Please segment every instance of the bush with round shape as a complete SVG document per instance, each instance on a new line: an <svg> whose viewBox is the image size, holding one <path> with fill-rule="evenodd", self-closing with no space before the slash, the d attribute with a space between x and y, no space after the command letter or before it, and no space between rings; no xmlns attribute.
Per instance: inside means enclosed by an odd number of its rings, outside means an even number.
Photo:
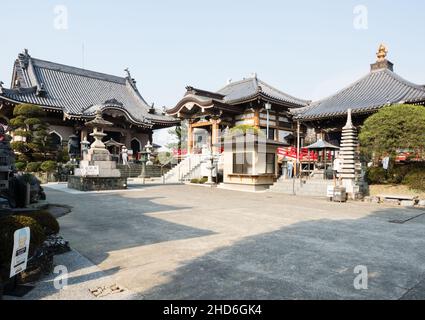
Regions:
<svg viewBox="0 0 425 320"><path fill-rule="evenodd" d="M27 164L26 171L29 172L38 172L40 171L41 163L39 162L30 162Z"/></svg>
<svg viewBox="0 0 425 320"><path fill-rule="evenodd" d="M415 170L413 170L408 173L405 177L403 181L403 183L407 185L412 189L420 191L425 191L425 170L422 168L418 168Z"/></svg>
<svg viewBox="0 0 425 320"><path fill-rule="evenodd" d="M14 237L14 233L16 230L28 227L30 228L30 246L29 255L33 254L37 248L38 248L42 245L46 238L42 228L35 219L29 217L23 216L7 216L0 218L0 266L4 268L5 267L7 268L10 264L13 249Z"/></svg>
<svg viewBox="0 0 425 320"><path fill-rule="evenodd" d="M48 211L43 210L30 213L23 213L19 215L29 217L37 221L37 222L42 228L46 236L49 236L54 234L58 234L60 230L60 227L58 222Z"/></svg>
<svg viewBox="0 0 425 320"><path fill-rule="evenodd" d="M54 172L57 168L57 163L55 161L49 160L44 162L43 162L40 167L40 169L44 172L51 173L49 172Z"/></svg>
<svg viewBox="0 0 425 320"><path fill-rule="evenodd" d="M21 171L25 170L25 169L27 165L25 162L17 162L16 161L15 166L18 171Z"/></svg>
<svg viewBox="0 0 425 320"><path fill-rule="evenodd" d="M366 173L366 179L368 183L372 185L377 184L385 184L386 182L386 171L381 167L371 167L370 169L369 167Z"/></svg>

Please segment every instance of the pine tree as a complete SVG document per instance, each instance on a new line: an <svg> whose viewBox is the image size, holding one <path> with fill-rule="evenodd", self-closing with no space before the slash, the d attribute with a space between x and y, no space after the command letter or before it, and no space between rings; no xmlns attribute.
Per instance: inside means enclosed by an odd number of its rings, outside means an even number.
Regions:
<svg viewBox="0 0 425 320"><path fill-rule="evenodd" d="M15 107L13 113L14 118L10 120L10 125L12 128L15 137L15 141L11 143L12 148L18 155L18 162L24 162L24 163L48 160L52 149L52 142L48 130L49 124L42 120L46 113L40 107L29 104L22 104ZM21 139L16 139L18 136Z"/></svg>

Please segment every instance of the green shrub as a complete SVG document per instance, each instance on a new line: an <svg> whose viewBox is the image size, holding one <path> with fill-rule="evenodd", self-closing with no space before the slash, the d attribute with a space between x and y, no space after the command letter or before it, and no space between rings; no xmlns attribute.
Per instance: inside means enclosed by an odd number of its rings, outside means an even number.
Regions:
<svg viewBox="0 0 425 320"><path fill-rule="evenodd" d="M208 180L208 178L207 177L203 177L198 179L197 178L193 179L190 180L191 183L196 184L205 184Z"/></svg>
<svg viewBox="0 0 425 320"><path fill-rule="evenodd" d="M386 171L381 167L371 167L370 169L369 167L366 173L366 179L368 183L372 185L375 184L385 184L386 182Z"/></svg>
<svg viewBox="0 0 425 320"><path fill-rule="evenodd" d="M15 166L18 171L21 171L25 170L25 169L27 165L25 162L17 162L16 161Z"/></svg>
<svg viewBox="0 0 425 320"><path fill-rule="evenodd" d="M29 172L38 172L40 171L41 163L39 162L29 162L26 167L26 171Z"/></svg>
<svg viewBox="0 0 425 320"><path fill-rule="evenodd" d="M57 167L57 163L55 161L49 160L44 162L43 162L40 167L40 168L43 172L47 172L47 173L56 171Z"/></svg>
<svg viewBox="0 0 425 320"><path fill-rule="evenodd" d="M10 263L12 253L13 249L14 237L14 232L19 229L27 227L31 228L30 229L30 249L29 251L30 255L33 254L36 249L40 247L46 238L42 228L35 219L29 217L23 216L8 216L0 218L0 266L7 267Z"/></svg>
<svg viewBox="0 0 425 320"><path fill-rule="evenodd" d="M422 168L418 168L414 170L412 170L404 177L403 183L407 185L412 189L421 191L425 191L425 170Z"/></svg>
<svg viewBox="0 0 425 320"><path fill-rule="evenodd" d="M425 171L425 163L411 163L406 165L399 164L393 165L387 173L382 167L376 167L368 168L366 175L367 181L370 184L400 184L404 183L407 184L405 180L407 176L417 172Z"/></svg>
<svg viewBox="0 0 425 320"><path fill-rule="evenodd" d="M20 216L30 217L31 218L37 221L37 222L42 228L46 236L47 236L59 233L60 229L60 227L58 221L47 211L43 210L35 212L19 214L21 215Z"/></svg>

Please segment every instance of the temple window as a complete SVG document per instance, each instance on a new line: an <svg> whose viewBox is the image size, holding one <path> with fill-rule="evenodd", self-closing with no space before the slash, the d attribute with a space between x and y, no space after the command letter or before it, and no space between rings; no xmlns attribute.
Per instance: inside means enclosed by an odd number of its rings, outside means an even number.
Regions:
<svg viewBox="0 0 425 320"><path fill-rule="evenodd" d="M275 172L275 163L276 157L274 153L267 153L266 156L266 172L264 173L270 174L274 174Z"/></svg>
<svg viewBox="0 0 425 320"><path fill-rule="evenodd" d="M233 173L236 174L253 174L253 167L252 162L253 164L252 157L253 157L252 153L246 152L244 153L234 153L233 156ZM249 158L251 158L251 161L249 161Z"/></svg>
<svg viewBox="0 0 425 320"><path fill-rule="evenodd" d="M269 136L267 138L271 140L275 140L275 129L273 128L269 128ZM267 132L267 129L265 128L263 128L261 129L265 136L266 136Z"/></svg>
<svg viewBox="0 0 425 320"><path fill-rule="evenodd" d="M51 145L54 150L59 150L61 148L62 144L62 139L60 135L53 131L49 134L51 141Z"/></svg>

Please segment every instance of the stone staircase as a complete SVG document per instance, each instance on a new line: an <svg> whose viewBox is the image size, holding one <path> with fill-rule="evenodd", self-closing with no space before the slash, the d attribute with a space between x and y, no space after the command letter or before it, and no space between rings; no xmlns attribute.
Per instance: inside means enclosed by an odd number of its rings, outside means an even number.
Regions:
<svg viewBox="0 0 425 320"><path fill-rule="evenodd" d="M127 166L123 165L117 165L117 167L120 171L122 177L131 178L135 178L140 176L141 175L143 166L141 164L129 163ZM146 177L160 177L162 176L161 167L159 166L146 166Z"/></svg>
<svg viewBox="0 0 425 320"><path fill-rule="evenodd" d="M194 155L189 155L182 161L168 172L164 176L164 183L181 183L187 181L189 181L194 178L199 178L201 174L201 166L203 162L203 156L196 154Z"/></svg>
<svg viewBox="0 0 425 320"><path fill-rule="evenodd" d="M295 179L295 182L291 179L286 179L280 178L274 185L270 187L269 192L278 193L288 194L293 195L295 192L295 195L307 196L316 197L327 197L327 185L333 185L333 180L326 180L312 179L305 181L304 179L301 184L299 179Z"/></svg>

